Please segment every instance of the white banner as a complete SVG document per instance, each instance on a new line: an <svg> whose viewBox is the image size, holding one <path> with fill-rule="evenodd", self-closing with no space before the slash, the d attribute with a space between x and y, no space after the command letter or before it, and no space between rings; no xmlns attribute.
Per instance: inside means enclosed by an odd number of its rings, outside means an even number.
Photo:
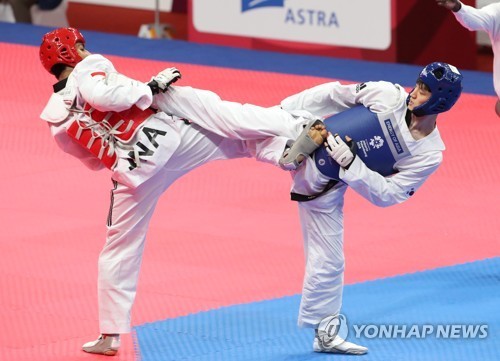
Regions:
<svg viewBox="0 0 500 361"><path fill-rule="evenodd" d="M197 31L207 33L241 36L339 46L384 50L391 45L391 0L193 0L193 24Z"/></svg>

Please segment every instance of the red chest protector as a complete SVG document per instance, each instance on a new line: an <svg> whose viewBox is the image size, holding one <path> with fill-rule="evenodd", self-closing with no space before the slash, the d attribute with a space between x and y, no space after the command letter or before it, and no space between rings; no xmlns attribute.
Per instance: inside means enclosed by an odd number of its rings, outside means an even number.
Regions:
<svg viewBox="0 0 500 361"><path fill-rule="evenodd" d="M70 136L100 160L107 168L111 169L115 166L117 159L115 148L117 142L122 143L127 143L132 139L141 126L155 111L151 109L142 110L133 105L130 109L120 112L102 112L94 109L87 102L84 107L84 112L88 117L81 117L76 119L67 130L68 135Z"/></svg>
<svg viewBox="0 0 500 361"><path fill-rule="evenodd" d="M145 120L155 113L155 111L149 108L145 110L140 109L134 105L130 109L120 112L102 112L92 108L87 102L84 107L84 112L87 113L94 122L101 123L113 131L115 137L121 141L126 143L133 137L140 126Z"/></svg>

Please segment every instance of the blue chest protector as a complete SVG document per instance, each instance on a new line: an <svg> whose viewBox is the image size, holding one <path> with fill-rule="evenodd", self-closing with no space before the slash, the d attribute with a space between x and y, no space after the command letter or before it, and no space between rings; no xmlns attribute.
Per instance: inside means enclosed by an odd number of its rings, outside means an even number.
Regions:
<svg viewBox="0 0 500 361"><path fill-rule="evenodd" d="M358 145L357 155L366 165L370 169L379 173L384 176L388 176L397 172L394 168L395 163L399 160L410 155L407 145L405 143L396 120L392 112L383 114L379 113L374 113L364 106L357 106L328 118L323 121L327 130L333 134L338 133L344 141L346 135L350 136ZM330 178L339 180L339 173L340 167L328 154L325 147L320 147L314 152L315 162L317 167L321 173Z"/></svg>

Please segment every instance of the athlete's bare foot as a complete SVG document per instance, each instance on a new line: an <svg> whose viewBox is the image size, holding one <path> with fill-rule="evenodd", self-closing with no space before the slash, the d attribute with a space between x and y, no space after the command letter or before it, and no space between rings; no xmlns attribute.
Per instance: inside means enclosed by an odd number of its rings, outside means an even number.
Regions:
<svg viewBox="0 0 500 361"><path fill-rule="evenodd" d="M328 132L324 124L316 124L311 127L308 133L309 137L317 144L319 145L323 144L326 139L328 135Z"/></svg>
<svg viewBox="0 0 500 361"><path fill-rule="evenodd" d="M321 120L317 119L315 120L311 120L305 128L302 131L297 138L284 152L279 161L281 168L288 170L295 170L307 156L311 155L312 153L322 145L327 136L327 131Z"/></svg>
<svg viewBox="0 0 500 361"><path fill-rule="evenodd" d="M309 131L308 135L317 145L321 146L324 142L325 141L328 134L328 132L325 126L322 122L321 124L317 124L312 126ZM296 158L299 164L305 159L305 155L300 155Z"/></svg>

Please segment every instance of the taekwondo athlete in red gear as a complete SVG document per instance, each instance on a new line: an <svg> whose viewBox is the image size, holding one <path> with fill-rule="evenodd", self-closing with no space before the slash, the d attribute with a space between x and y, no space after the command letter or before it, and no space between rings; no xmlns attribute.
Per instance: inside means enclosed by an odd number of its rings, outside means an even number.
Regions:
<svg viewBox="0 0 500 361"><path fill-rule="evenodd" d="M180 78L179 70L172 68L162 71L147 84L137 81L117 72L112 63L101 55L89 53L85 48L85 39L78 30L71 28L60 28L45 34L40 49L40 59L44 67L58 79L54 91L40 117L46 121L55 140L62 150L76 157L92 170L108 169L112 171L113 187L108 219L106 240L98 261L98 299L100 336L97 340L86 343L82 349L87 352L114 356L120 347L120 334L131 332L131 311L136 293L139 271L149 223L159 198L173 182L189 171L212 160L252 157L277 165L287 143L303 129L304 119L297 119L284 111L276 118L274 112L266 116L271 127L278 121L279 127L270 130L264 123L260 137L257 133L247 134L252 141L227 139L177 117L152 110L153 95L167 90L170 84ZM264 117L269 111L264 108L255 109L253 115ZM263 138L267 135L282 135L282 137Z"/></svg>

